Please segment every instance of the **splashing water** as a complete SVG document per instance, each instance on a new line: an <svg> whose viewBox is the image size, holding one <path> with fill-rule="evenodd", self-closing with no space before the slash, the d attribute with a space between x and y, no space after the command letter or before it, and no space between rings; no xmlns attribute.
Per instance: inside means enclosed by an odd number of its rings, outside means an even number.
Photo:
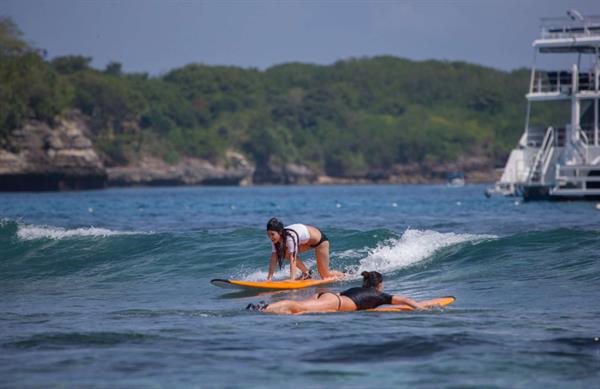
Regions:
<svg viewBox="0 0 600 389"><path fill-rule="evenodd" d="M76 237L103 237L123 235L131 235L142 234L144 233L129 231L114 231L106 228L88 227L83 228L67 229L59 227L51 226L23 225L18 225L17 236L20 240L26 241L40 239L49 239L58 240Z"/></svg>
<svg viewBox="0 0 600 389"><path fill-rule="evenodd" d="M400 238L392 238L385 241L369 251L366 257L360 260L359 265L349 268L347 272L357 279L362 271L378 271L382 273L387 273L413 265L429 258L438 250L460 243L481 241L498 238L493 235L462 234L454 233L442 233L430 230L421 230L407 229Z"/></svg>

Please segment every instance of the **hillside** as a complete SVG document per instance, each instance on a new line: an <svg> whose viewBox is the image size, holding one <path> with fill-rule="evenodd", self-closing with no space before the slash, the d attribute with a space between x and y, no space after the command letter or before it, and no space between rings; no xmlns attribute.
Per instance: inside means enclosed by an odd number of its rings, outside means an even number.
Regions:
<svg viewBox="0 0 600 389"><path fill-rule="evenodd" d="M234 153L252 165L252 181L256 183L277 183L303 181L313 182L320 176L348 179L390 180L419 182L438 179L453 170L483 173L501 165L522 132L525 109L524 95L530 73L525 69L508 72L461 62L430 61L420 62L389 56L345 59L328 66L297 63L282 64L263 70L191 64L155 77L137 73L124 73L116 61L101 70L90 67L91 58L76 56L61 57L48 61L22 39L18 28L8 19L1 19L0 27L0 144L3 151L15 153L14 131L21 129L33 120L53 127L66 113L79 112L87 124L84 130L105 168L140 167L149 157L167 166L180 166L191 159L226 167L231 163L227 153ZM537 116L553 115L551 111L537 110Z"/></svg>

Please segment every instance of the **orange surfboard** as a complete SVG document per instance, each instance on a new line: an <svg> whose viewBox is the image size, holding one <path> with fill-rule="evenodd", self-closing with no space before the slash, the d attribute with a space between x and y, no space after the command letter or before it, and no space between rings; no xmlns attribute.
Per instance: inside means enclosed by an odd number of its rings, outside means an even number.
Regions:
<svg viewBox="0 0 600 389"><path fill-rule="evenodd" d="M448 296L439 298L423 301L419 303L424 304L428 307L432 308L437 306L442 307L446 306L455 302L456 298L452 296ZM385 305L372 309L366 311L388 312L411 311L415 309L405 304L401 304L399 305Z"/></svg>
<svg viewBox="0 0 600 389"><path fill-rule="evenodd" d="M289 280L275 281L249 281L226 279L214 279L210 281L213 285L225 288L240 289L266 289L275 290L298 289L322 285L329 284L338 281L338 279L332 278L331 279L319 280L297 280L293 281Z"/></svg>

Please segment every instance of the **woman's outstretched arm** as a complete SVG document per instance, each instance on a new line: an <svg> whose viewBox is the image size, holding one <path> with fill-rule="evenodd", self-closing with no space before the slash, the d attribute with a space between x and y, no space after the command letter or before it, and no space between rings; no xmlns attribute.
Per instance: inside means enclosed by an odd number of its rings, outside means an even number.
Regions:
<svg viewBox="0 0 600 389"><path fill-rule="evenodd" d="M423 309L424 307L415 301L407 297L403 296L393 295L392 298L392 304L396 305L401 304L405 304L410 306L415 309Z"/></svg>
<svg viewBox="0 0 600 389"><path fill-rule="evenodd" d="M295 273L297 265L296 258L296 253L288 253L288 258L290 262L290 280L295 280Z"/></svg>
<svg viewBox="0 0 600 389"><path fill-rule="evenodd" d="M278 257L277 258L277 253L272 253L269 265L269 270L267 280L270 281L272 280L273 275L275 271L277 261Z"/></svg>

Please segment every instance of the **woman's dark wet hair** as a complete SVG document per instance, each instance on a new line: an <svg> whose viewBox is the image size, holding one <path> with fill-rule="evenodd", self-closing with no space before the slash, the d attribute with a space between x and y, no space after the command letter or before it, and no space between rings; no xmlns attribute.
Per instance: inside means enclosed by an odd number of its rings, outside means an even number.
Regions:
<svg viewBox="0 0 600 389"><path fill-rule="evenodd" d="M267 231L271 230L277 232L281 234L284 230L284 226L283 223L276 218L272 218L268 221L267 226Z"/></svg>
<svg viewBox="0 0 600 389"><path fill-rule="evenodd" d="M283 266L283 262L285 258L286 246L286 240L288 233L284 227L283 223L276 218L271 218L267 224L267 231L274 231L279 233L281 237L278 243L275 244L276 253L277 255L278 263L280 270Z"/></svg>
<svg viewBox="0 0 600 389"><path fill-rule="evenodd" d="M364 271L360 274L363 276L363 285L361 285L365 288L376 287L383 282L383 278L381 274L378 272L374 271L368 272L369 271Z"/></svg>

